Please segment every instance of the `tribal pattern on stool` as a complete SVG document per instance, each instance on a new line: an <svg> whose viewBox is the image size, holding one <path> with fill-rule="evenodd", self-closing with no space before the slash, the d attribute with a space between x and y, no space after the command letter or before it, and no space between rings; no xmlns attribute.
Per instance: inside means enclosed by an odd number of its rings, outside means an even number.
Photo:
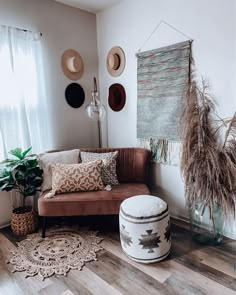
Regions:
<svg viewBox="0 0 236 295"><path fill-rule="evenodd" d="M158 236L158 233L152 233L153 230L146 230L147 234L143 235L141 235L142 239L139 239L140 243L139 244L143 246L142 249L147 249L149 250L148 253L154 253L153 249L159 247L159 243L161 243L160 238L160 236Z"/></svg>
<svg viewBox="0 0 236 295"><path fill-rule="evenodd" d="M168 221L168 226L166 228L165 237L166 241L170 243L171 241L171 232L170 225L170 221Z"/></svg>
<svg viewBox="0 0 236 295"><path fill-rule="evenodd" d="M124 247L129 246L130 246L130 243L132 243L132 239L129 235L129 231L128 233L125 229L125 227L123 224L120 229L120 233L121 239L123 243Z"/></svg>

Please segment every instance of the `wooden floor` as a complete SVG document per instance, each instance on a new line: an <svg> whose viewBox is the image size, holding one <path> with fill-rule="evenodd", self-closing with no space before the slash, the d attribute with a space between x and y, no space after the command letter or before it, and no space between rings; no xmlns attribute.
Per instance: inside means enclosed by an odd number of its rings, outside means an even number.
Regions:
<svg viewBox="0 0 236 295"><path fill-rule="evenodd" d="M54 276L43 281L37 276L25 279L24 273L11 273L12 266L5 262L11 255L10 251L15 249L17 240L8 229L0 231L0 295L26 295L31 294L60 295L67 290L71 291L73 295L86 295L93 294L110 295L133 294L137 295L156 294L175 295L173 294L188 295L202 294L225 295L236 295L236 246L235 241L225 239L222 245L215 247L208 247L197 244L191 240L190 234L185 225L172 220L171 232L172 230L172 248L170 256L162 262L146 265L137 263L129 259L122 251L120 245L118 231L113 228L104 231L100 223L100 236L105 237L102 243L103 249L98 255L98 261L91 262L86 264L82 271L72 270L68 273L67 277L59 276Z"/></svg>

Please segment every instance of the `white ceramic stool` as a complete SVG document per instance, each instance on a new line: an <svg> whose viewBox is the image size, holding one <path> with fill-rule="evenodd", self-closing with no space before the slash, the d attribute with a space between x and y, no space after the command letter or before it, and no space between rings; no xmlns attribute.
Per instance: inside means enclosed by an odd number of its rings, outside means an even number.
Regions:
<svg viewBox="0 0 236 295"><path fill-rule="evenodd" d="M132 259L138 262L147 263L151 263L163 260L165 258L169 255L171 246L170 225L168 206L166 202L155 196L145 195L140 195L131 197L123 201L120 207L119 220L121 245L125 253Z"/></svg>

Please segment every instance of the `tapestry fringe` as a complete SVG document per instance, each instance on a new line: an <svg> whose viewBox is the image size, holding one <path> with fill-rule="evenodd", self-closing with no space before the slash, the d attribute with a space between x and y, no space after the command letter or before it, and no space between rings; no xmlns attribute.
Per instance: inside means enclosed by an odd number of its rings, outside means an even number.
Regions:
<svg viewBox="0 0 236 295"><path fill-rule="evenodd" d="M181 141L172 141L164 139L154 139L150 138L152 139L138 139L138 141L137 145L142 148L144 148L151 151L152 153L152 161L156 162L157 163L175 166L179 166L180 164L181 146Z"/></svg>

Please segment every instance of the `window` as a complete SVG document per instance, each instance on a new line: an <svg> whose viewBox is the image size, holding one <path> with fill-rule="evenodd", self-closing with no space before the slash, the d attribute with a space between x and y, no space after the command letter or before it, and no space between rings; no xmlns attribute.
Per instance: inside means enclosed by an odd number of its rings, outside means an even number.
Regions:
<svg viewBox="0 0 236 295"><path fill-rule="evenodd" d="M26 148L32 146L33 152L37 153L51 148L49 115L48 106L46 99L45 84L43 70L41 43L41 37L39 33L34 33L5 26L0 26L0 79L1 83L0 94L0 159L7 157L7 152L16 147Z"/></svg>

